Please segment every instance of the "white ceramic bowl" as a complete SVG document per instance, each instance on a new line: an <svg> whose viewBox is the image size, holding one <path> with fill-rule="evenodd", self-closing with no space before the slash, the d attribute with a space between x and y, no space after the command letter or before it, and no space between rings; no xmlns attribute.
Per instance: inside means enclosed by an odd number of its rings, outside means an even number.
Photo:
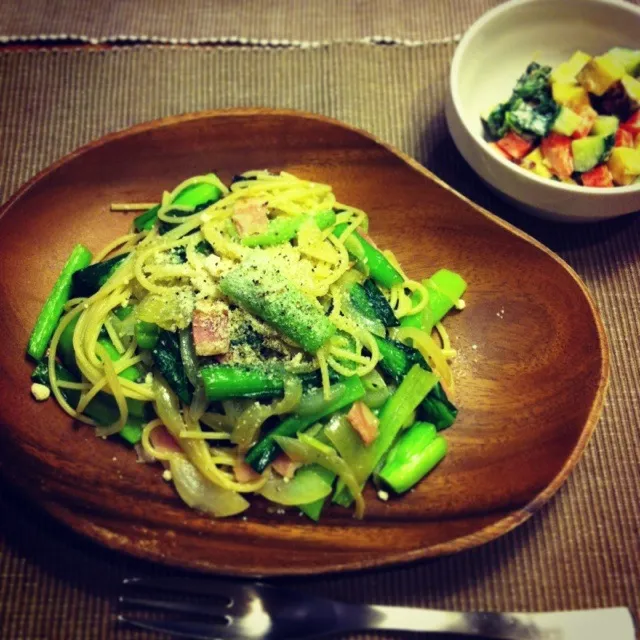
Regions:
<svg viewBox="0 0 640 640"><path fill-rule="evenodd" d="M455 52L450 73L450 91L446 109L448 126L458 150L482 179L508 200L529 213L551 219L577 222L602 220L640 210L640 183L624 187L601 188L577 186L541 178L502 158L489 147L484 137L480 115L483 111L508 98L517 79L532 60L553 66L567 59L577 48L596 56L615 46L640 48L640 8L625 2L609 0L513 0L486 13L464 35Z"/></svg>

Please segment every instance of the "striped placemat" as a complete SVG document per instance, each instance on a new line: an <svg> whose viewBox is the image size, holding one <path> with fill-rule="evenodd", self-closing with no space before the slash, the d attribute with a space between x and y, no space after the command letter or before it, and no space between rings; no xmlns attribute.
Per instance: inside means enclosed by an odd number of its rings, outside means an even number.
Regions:
<svg viewBox="0 0 640 640"><path fill-rule="evenodd" d="M316 46L323 42L361 41L420 43L454 39L485 11L504 0L458 0L454 6L447 0L360 0L348 2L341 0L225 0L192 0L180 3L169 0L116 0L112 2L92 4L90 10L84 0L4 0L0 5L0 42L39 39L72 39L84 41L107 41L209 43L235 43L262 46Z"/></svg>

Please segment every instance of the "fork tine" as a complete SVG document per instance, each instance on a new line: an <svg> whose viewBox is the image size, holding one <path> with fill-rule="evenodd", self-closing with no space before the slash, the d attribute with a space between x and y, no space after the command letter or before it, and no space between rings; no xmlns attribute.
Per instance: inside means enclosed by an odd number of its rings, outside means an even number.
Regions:
<svg viewBox="0 0 640 640"><path fill-rule="evenodd" d="M250 637L242 635L239 635L232 629L224 627L211 623L182 621L148 621L140 620L119 614L118 621L146 630L168 634L170 635L201 640L243 640Z"/></svg>
<svg viewBox="0 0 640 640"><path fill-rule="evenodd" d="M245 598L248 594L247 585L229 580L218 580L214 578L200 579L188 577L163 577L145 578L135 577L123 579L123 585L130 587L136 587L203 595L215 596L231 605L234 599Z"/></svg>
<svg viewBox="0 0 640 640"><path fill-rule="evenodd" d="M138 598L126 596L119 596L119 604L131 607L142 607L146 608L159 609L167 611L205 615L223 620L228 624L230 619L224 612L224 610L206 603L181 602L168 600L156 599Z"/></svg>

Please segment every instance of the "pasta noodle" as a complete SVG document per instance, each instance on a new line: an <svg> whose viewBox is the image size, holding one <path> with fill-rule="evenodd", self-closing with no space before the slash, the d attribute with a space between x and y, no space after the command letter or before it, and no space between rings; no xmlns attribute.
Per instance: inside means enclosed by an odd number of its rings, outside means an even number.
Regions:
<svg viewBox="0 0 640 640"><path fill-rule="evenodd" d="M247 171L227 187L213 174L189 178L161 196L159 203L120 203L111 205L111 211L146 211L152 223L116 238L97 254L91 268L107 269L109 259L123 255L103 277L93 294L69 300L51 340L47 363L50 387L58 403L73 418L96 427L96 435L105 437L123 432L132 423L138 425L138 438L146 455L166 465L165 477L185 472L178 490L201 508L205 496L214 495L227 506L211 508L210 513L237 513L246 507L239 494L259 492L272 475L269 467L259 475L246 470L243 456L273 417L305 415L300 403L320 401L306 398L301 379L312 376L325 404L338 398L334 380L375 377L377 398L384 398L386 384L377 370L383 358L380 335L412 345L449 389L454 385L448 361L455 353L442 323L435 324L442 343L442 350L425 330L413 328L388 329L377 319L359 317L349 299L350 286L365 282L369 269L362 253L355 259L353 246L367 238L368 216L363 210L337 202L331 186L302 179L286 172ZM258 256L279 277L299 291L298 305L307 308L330 327L326 337L312 348L245 303L223 293L225 276ZM197 362L202 357L223 366L251 367L257 363L266 371L276 371L284 381L269 404L260 393L222 400L222 409L213 405ZM375 250L394 277L379 285L381 299L396 321L421 314L429 305L429 292L423 283L407 278L392 252ZM173 346L184 365L183 379L158 365L155 347L163 331L178 337ZM71 348L78 381L62 378L57 367ZM106 405L114 418L107 423L96 421L90 409L98 401ZM196 189L218 195L197 205L188 204L184 194ZM223 318L229 334L222 338L210 327ZM257 287L270 285L266 270L254 280ZM202 338L198 331L207 338L208 351L198 352ZM153 442L169 437L167 447ZM146 337L145 324L157 333ZM222 309L219 316L210 316L212 309ZM316 327L307 326L304 330L312 335ZM276 384L267 376L262 385ZM318 443L320 452L332 449ZM315 433L324 427L316 421Z"/></svg>

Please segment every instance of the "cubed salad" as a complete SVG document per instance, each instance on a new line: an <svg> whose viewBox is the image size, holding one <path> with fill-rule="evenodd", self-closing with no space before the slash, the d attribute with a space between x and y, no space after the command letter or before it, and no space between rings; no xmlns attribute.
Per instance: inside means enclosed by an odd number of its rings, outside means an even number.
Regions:
<svg viewBox="0 0 640 640"><path fill-rule="evenodd" d="M595 187L623 186L640 183L640 50L615 47L596 57L578 50L566 61L553 68L533 61L518 80L508 101L498 104L483 115L482 119L489 143L496 153L541 177L572 184Z"/></svg>

